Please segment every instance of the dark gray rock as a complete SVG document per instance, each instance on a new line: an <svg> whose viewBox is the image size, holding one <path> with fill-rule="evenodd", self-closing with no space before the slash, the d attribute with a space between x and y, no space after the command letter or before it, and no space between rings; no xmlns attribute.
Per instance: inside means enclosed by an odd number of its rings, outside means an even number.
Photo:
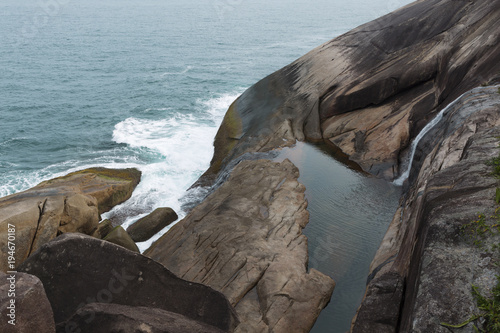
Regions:
<svg viewBox="0 0 500 333"><path fill-rule="evenodd" d="M78 310L68 321L62 323L57 326L57 332L61 333L74 332L73 328L82 330L80 332L105 333L113 332L128 333L221 333L226 332L214 327L188 318L179 314L156 308L147 307L129 306L114 304L92 303L86 305Z"/></svg>
<svg viewBox="0 0 500 333"><path fill-rule="evenodd" d="M5 274L0 271L0 307L1 311L0 330L3 333L30 333L34 332L45 333L53 333L56 331L52 309L46 295L41 281L35 276L23 273L13 273ZM10 324L9 322L16 324L14 325Z"/></svg>
<svg viewBox="0 0 500 333"><path fill-rule="evenodd" d="M173 209L164 207L165 208L158 208L148 215L140 219L136 222L127 228L127 231L131 237L135 242L141 242L146 241L159 232L164 228L179 218Z"/></svg>
<svg viewBox="0 0 500 333"><path fill-rule="evenodd" d="M64 234L44 246L21 265L19 270L35 275L42 281L53 310L56 323L67 321L80 307L92 303L112 303L133 306L153 307L180 314L190 319L199 321L229 332L238 323L234 311L224 295L206 286L180 279L160 264L142 255L105 241L81 234Z"/></svg>

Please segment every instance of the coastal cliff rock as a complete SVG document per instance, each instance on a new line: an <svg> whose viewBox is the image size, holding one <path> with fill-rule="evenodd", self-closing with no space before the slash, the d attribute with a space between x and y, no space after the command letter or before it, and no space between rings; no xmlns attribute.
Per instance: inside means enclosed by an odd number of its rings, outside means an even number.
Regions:
<svg viewBox="0 0 500 333"><path fill-rule="evenodd" d="M246 91L231 105L215 138L215 153L210 168L198 184L212 184L216 176L231 161L247 152L263 152L293 144L295 140L324 141L337 147L366 171L392 181L401 171L399 165L411 140L432 117L445 106L464 92L484 83L500 79L500 25L500 1L484 1L423 0L417 1L383 17L363 25L318 47L289 65L263 79Z"/></svg>
<svg viewBox="0 0 500 333"><path fill-rule="evenodd" d="M191 320L201 322L227 332L232 330L237 323L237 319L229 302L221 293L203 285L186 281L177 277L160 264L140 254L127 250L120 246L82 234L67 233L42 246L37 252L32 255L19 267L19 271L37 276L42 282L54 313L54 318L60 332L62 323L64 330L76 331L76 322L69 320L76 313L77 318L86 315L77 311L88 304L99 303L106 305L115 304L133 307L144 307L151 308L151 312L139 309L144 316L152 316L160 310L177 313ZM120 309L109 307L108 315L113 316L113 309L130 314L130 309ZM100 319L107 316L105 311L94 314ZM87 316L83 323L90 324L92 316ZM102 306L97 305L93 307L102 309ZM163 323L168 324L168 316ZM113 326L113 319L108 324Z"/></svg>
<svg viewBox="0 0 500 333"><path fill-rule="evenodd" d="M441 122L422 139L420 153L421 161L414 169L416 175L402 202L371 266L371 274L365 297L352 328L352 332L449 332L448 328L441 326L441 322L456 324L463 322L478 311L476 301L471 291L471 286L475 285L486 293L495 285L498 268L495 264L495 254L488 249L499 241L497 234L483 240L483 246L476 246L463 232L465 226L478 219L478 213L488 217L495 214L495 194L500 185L500 181L492 175L492 168L487 162L500 154L499 140L500 134L500 94L497 87L476 88L462 96L447 112ZM460 332L473 332L472 323Z"/></svg>
<svg viewBox="0 0 500 333"><path fill-rule="evenodd" d="M299 171L288 159L280 163L275 163L268 160L242 161L235 167L226 181L148 249L144 254L164 265L181 278L205 284L223 293L235 308L241 323L235 332L309 332L322 308L329 302L335 283L328 277L313 269L307 270L308 256L307 239L301 232L308 222L307 203L304 196L305 187L297 181Z"/></svg>
<svg viewBox="0 0 500 333"><path fill-rule="evenodd" d="M56 331L52 309L45 292L42 282L35 276L21 272L5 274L0 271L0 306L1 312L0 331L3 333L26 333L30 332L49 333L55 333ZM13 312L8 308L12 306L12 300L14 301L13 306ZM8 315L13 313L13 317ZM9 324L10 320L14 324Z"/></svg>
<svg viewBox="0 0 500 333"><path fill-rule="evenodd" d="M99 214L109 210L112 206L120 203L128 199L140 180L140 171L133 169L118 170L99 168L93 168L80 171L44 182L26 191L0 198L0 248L7 249L8 229L15 229L15 265L19 265L32 253L46 243L60 234L68 232L78 232L88 234L92 234L97 227L100 219ZM7 251L2 251L0 257L0 270L5 271L14 269L7 267Z"/></svg>

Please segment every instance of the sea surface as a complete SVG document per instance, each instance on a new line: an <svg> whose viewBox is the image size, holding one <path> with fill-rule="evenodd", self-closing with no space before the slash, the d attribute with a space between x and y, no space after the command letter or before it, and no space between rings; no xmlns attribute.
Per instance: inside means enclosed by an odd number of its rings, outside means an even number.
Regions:
<svg viewBox="0 0 500 333"><path fill-rule="evenodd" d="M407 0L355 0L349 1L327 0L139 0L1 0L0 5L0 197L30 188L42 181L87 167L100 166L114 168L136 167L142 171L144 177L130 200L103 216L128 225L158 207L170 206L184 217L183 204L199 194L192 191L186 197L186 190L208 167L213 151L212 142L225 111L235 98L254 83L330 39L411 2ZM328 324L314 332L345 332L344 327ZM138 244L143 251L150 242Z"/></svg>

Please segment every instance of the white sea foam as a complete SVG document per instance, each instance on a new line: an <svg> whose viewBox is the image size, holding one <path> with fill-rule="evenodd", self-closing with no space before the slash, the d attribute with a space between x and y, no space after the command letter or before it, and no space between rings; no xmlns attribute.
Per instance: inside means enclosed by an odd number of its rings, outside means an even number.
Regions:
<svg viewBox="0 0 500 333"><path fill-rule="evenodd" d="M144 148L159 154L156 162L138 166L142 173L142 178L140 183L129 200L125 203L116 207L111 211L103 215L103 218L113 218L113 216L127 216L122 226L125 228L158 207L171 207L177 212L180 218L186 216L182 209L182 199L187 190L208 167L213 154L213 139L225 113L230 104L238 97L239 93L221 95L215 98L197 101L198 115L193 114L172 113L164 119L154 120L130 117L114 126L113 140L118 143L124 143L133 148ZM155 240L165 233L171 227L167 227L149 241L137 244L143 252Z"/></svg>

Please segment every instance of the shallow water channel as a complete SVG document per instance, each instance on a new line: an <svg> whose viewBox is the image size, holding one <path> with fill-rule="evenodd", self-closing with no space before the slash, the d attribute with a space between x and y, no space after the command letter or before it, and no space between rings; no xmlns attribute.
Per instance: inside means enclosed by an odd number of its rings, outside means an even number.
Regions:
<svg viewBox="0 0 500 333"><path fill-rule="evenodd" d="M319 146L298 142L294 147L284 149L274 161L281 161L288 157L300 170L299 181L306 186L306 195L310 217L309 223L303 232L308 237L309 255L309 267L314 268L332 277L337 282L330 304L324 309L311 332L317 333L332 332L348 332L351 322L364 295L369 268L371 262L390 223L396 210L401 192L401 188L380 179L375 178L351 169L334 159L326 146Z"/></svg>

